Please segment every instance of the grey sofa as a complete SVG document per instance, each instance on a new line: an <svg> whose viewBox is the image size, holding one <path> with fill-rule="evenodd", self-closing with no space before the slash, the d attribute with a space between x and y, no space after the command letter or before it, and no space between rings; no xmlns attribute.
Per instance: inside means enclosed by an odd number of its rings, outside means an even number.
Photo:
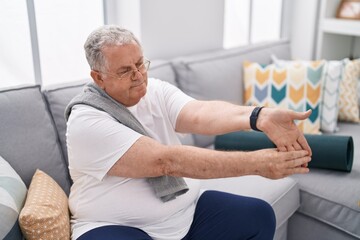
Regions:
<svg viewBox="0 0 360 240"><path fill-rule="evenodd" d="M341 123L338 134L353 135L355 147L354 165L351 173L346 173L316 169L306 175L294 176L278 180L271 180L256 176L249 176L225 179L203 180L201 185L206 189L214 189L261 198L269 202L274 208L277 221L277 227L275 239L305 240L314 239L360 239L360 156L359 152L360 142L360 125L345 123ZM67 156L65 140L66 125L63 115L65 107L72 97L77 94L88 80L73 83L54 86L43 89L39 86L24 86L7 89L0 89L0 156L7 160L28 186L37 167L52 176L68 195L71 185L71 181L67 167ZM242 61L249 60L264 63L270 63L271 54L276 54L279 58L291 59L289 41L278 41L269 43L236 49L216 51L173 59L170 61L154 60L151 65L149 76L165 80L177 86L189 95L201 100L219 99L228 101L238 104L242 104ZM187 135L181 137L184 144L195 145L201 147L211 147L216 136Z"/></svg>

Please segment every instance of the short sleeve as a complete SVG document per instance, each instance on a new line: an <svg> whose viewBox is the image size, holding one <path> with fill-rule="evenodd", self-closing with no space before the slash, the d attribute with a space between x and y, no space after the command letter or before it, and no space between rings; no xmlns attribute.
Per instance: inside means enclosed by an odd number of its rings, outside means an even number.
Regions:
<svg viewBox="0 0 360 240"><path fill-rule="evenodd" d="M73 109L67 124L67 143L69 159L69 170L79 174L86 174L94 177L101 181L110 169L121 157L142 135L118 122L107 113L85 105L78 105L73 107Z"/></svg>
<svg viewBox="0 0 360 240"><path fill-rule="evenodd" d="M161 84L162 89L164 98L165 106L169 114L169 118L173 128L175 129L176 123L177 118L182 108L183 108L185 104L195 99L187 95L182 91L178 88L171 84L163 81Z"/></svg>

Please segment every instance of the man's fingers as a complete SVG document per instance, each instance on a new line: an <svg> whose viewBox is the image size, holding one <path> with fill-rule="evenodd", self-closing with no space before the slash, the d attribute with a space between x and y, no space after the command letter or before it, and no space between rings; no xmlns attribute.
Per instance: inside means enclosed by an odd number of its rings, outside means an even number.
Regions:
<svg viewBox="0 0 360 240"><path fill-rule="evenodd" d="M284 172L284 173L288 175L297 174L304 174L309 172L309 168L307 168L307 164L311 161L311 158L308 156L304 157L303 157L291 160L286 162L286 168Z"/></svg>
<svg viewBox="0 0 360 240"><path fill-rule="evenodd" d="M309 172L310 171L309 168L303 167L298 167L300 168L287 169L286 173L288 177L289 176L295 174L305 174Z"/></svg>
<svg viewBox="0 0 360 240"><path fill-rule="evenodd" d="M304 120L306 119L311 115L312 111L310 108L309 110L308 110L305 112L297 112L293 111L293 115L292 113L293 120Z"/></svg>
<svg viewBox="0 0 360 240"><path fill-rule="evenodd" d="M279 152L287 152L287 148L284 146L279 147L277 148Z"/></svg>
<svg viewBox="0 0 360 240"><path fill-rule="evenodd" d="M295 151L287 152L288 156L287 154L287 158L289 161L294 160L299 158L308 157L308 152L305 150L298 150L300 151Z"/></svg>
<svg viewBox="0 0 360 240"><path fill-rule="evenodd" d="M303 135L301 135L298 139L297 141L304 150L308 151L309 156L312 156L312 151L307 141Z"/></svg>
<svg viewBox="0 0 360 240"><path fill-rule="evenodd" d="M306 164L311 161L311 158L307 156L305 157L303 157L295 159L288 161L287 162L287 168L293 169L294 168L302 167L305 163Z"/></svg>
<svg viewBox="0 0 360 240"><path fill-rule="evenodd" d="M291 145L287 146L286 147L287 151L295 151L295 148Z"/></svg>
<svg viewBox="0 0 360 240"><path fill-rule="evenodd" d="M302 149L301 145L297 142L296 141L293 145L294 149L297 150L302 150Z"/></svg>

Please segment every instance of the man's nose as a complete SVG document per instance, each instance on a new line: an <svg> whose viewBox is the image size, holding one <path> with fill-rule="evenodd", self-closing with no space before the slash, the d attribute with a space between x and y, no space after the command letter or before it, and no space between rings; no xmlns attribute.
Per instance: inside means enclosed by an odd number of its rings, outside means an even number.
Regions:
<svg viewBox="0 0 360 240"><path fill-rule="evenodd" d="M140 78L142 78L142 76L141 72L137 69L135 70L133 70L131 77L132 80L136 80Z"/></svg>

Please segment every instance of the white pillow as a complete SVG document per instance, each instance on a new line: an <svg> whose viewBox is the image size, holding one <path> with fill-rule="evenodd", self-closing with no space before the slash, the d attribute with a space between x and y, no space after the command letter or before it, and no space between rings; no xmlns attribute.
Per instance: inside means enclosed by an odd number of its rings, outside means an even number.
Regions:
<svg viewBox="0 0 360 240"><path fill-rule="evenodd" d="M5 239L22 240L22 234L19 226L18 219L19 214L24 204L27 192L27 189L23 181L7 161L5 161L0 155L0 221L0 239Z"/></svg>
<svg viewBox="0 0 360 240"><path fill-rule="evenodd" d="M326 61L326 67L324 71L324 77L322 87L321 107L320 112L320 131L332 133L338 130L337 124L338 118L339 106L340 86L343 78L344 68L348 59L337 61ZM292 62L278 59L275 55L271 55L272 60L276 65L283 66ZM308 62L306 61L298 60L302 62ZM293 61L297 62L297 60Z"/></svg>

